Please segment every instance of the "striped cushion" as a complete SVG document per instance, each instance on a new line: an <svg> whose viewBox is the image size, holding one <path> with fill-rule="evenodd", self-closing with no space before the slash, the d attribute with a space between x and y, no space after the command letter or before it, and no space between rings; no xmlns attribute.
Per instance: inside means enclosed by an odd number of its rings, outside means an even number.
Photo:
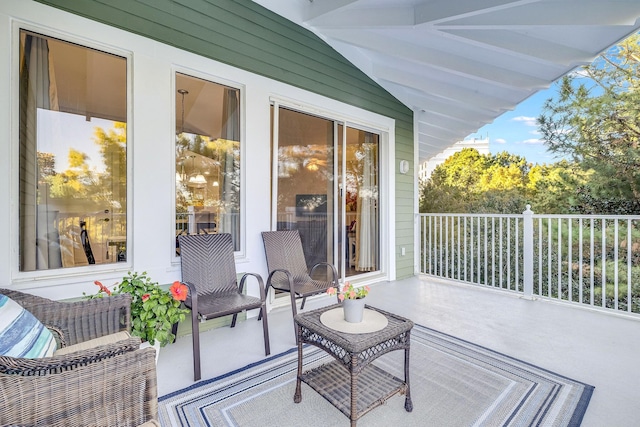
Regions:
<svg viewBox="0 0 640 427"><path fill-rule="evenodd" d="M36 358L52 356L56 348L56 342L51 332L36 318L17 303L4 295L0 294L0 355L25 358Z"/></svg>

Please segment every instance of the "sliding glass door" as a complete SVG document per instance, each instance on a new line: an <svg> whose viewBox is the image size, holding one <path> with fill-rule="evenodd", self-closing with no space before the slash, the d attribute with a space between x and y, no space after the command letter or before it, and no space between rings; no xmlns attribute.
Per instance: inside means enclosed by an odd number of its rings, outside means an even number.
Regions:
<svg viewBox="0 0 640 427"><path fill-rule="evenodd" d="M277 146L274 151L277 171L275 178L276 182L276 192L274 200L276 207L276 230L292 230L297 229L300 233L306 260L308 265L313 265L318 262L334 262L334 228L335 192L334 188L336 171L334 158L335 142L333 121L280 107L278 114L279 120Z"/></svg>
<svg viewBox="0 0 640 427"><path fill-rule="evenodd" d="M302 112L280 106L272 109L272 133L274 230L299 230L308 266L323 261L335 264L342 278L380 270L379 177L379 134L357 128L341 121Z"/></svg>

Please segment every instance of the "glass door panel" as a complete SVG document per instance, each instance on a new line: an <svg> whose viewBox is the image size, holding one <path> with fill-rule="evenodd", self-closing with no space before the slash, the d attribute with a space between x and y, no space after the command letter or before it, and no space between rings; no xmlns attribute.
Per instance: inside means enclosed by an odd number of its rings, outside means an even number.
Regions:
<svg viewBox="0 0 640 427"><path fill-rule="evenodd" d="M345 194L345 206L344 227L346 232L345 277L381 269L380 262L379 187L379 135L347 126L346 139L345 174L343 186Z"/></svg>
<svg viewBox="0 0 640 427"><path fill-rule="evenodd" d="M334 262L334 213L335 205L334 188L336 169L334 165L334 121L280 107L278 111L277 170L277 192L275 202L277 206L276 230L299 230L307 265L311 266L319 262Z"/></svg>

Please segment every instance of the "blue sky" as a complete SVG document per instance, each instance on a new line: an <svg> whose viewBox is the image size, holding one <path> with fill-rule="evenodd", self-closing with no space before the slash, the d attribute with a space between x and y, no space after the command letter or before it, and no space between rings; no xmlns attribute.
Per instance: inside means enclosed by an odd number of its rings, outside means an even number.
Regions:
<svg viewBox="0 0 640 427"><path fill-rule="evenodd" d="M470 135L465 139L475 138L482 139L489 137L491 155L504 151L525 157L528 162L541 164L545 163L550 164L561 159L546 150L546 146L542 143L536 122L537 117L541 114L543 103L549 98L553 97L557 91L555 84L548 89L538 92L521 103L513 110L502 114L491 123L484 126L474 133Z"/></svg>

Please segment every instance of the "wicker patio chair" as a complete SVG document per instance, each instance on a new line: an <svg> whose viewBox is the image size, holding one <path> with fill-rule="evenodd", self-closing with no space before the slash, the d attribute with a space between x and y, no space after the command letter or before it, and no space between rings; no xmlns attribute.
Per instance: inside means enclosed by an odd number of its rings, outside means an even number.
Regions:
<svg viewBox="0 0 640 427"><path fill-rule="evenodd" d="M182 281L189 289L189 294L184 304L191 309L194 371L194 381L198 381L201 377L199 332L198 317L203 321L233 314L231 327L235 326L237 315L243 311L254 309L261 309L257 320L262 320L263 328L265 355L270 355L270 349L266 305L265 289L262 277L254 273L245 273L238 284L234 255L234 248L231 235L227 233L215 234L185 235L178 236L181 250L181 259ZM243 294L245 283L249 277L255 277L259 287L259 298Z"/></svg>
<svg viewBox="0 0 640 427"><path fill-rule="evenodd" d="M8 289L0 289L0 293L14 300L32 314L42 323L54 332L59 343L59 347L64 347L119 332L130 330L130 314L131 296L124 294L101 298L71 302L56 301L45 298Z"/></svg>
<svg viewBox="0 0 640 427"><path fill-rule="evenodd" d="M139 349L141 339L122 334L129 331L130 295L122 295L75 302L60 302L1 288L0 292L20 304L54 332L60 347L67 351L56 352L53 356L34 359L0 356L0 425L59 426L88 425L111 426L135 426L150 422L157 418L157 386L155 352L152 348ZM99 338L101 344L93 346L87 340ZM127 338L120 339L119 334Z"/></svg>
<svg viewBox="0 0 640 427"><path fill-rule="evenodd" d="M303 298L300 309L303 310L307 297L324 293L331 287L339 287L337 270L331 263L320 262L312 266L309 271L305 258L299 232L295 230L287 230L285 231L276 231L262 232L262 235L269 274L266 286L267 293L270 288L290 294L293 316L297 315L296 298ZM328 272L325 280L317 280L313 278L314 272L318 269L322 270L324 266L324 272Z"/></svg>

